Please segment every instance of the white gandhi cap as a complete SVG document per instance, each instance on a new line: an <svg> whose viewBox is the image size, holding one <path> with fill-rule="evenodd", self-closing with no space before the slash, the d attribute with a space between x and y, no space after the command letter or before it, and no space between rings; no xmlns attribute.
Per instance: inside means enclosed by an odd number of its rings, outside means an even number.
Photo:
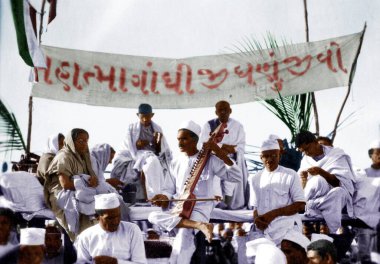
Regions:
<svg viewBox="0 0 380 264"><path fill-rule="evenodd" d="M101 210L112 209L116 208L120 206L119 198L117 194L115 193L109 193L107 194L102 194L96 195L94 196L95 200L95 210Z"/></svg>
<svg viewBox="0 0 380 264"><path fill-rule="evenodd" d="M264 141L263 142L261 146L261 153L262 151L273 150L280 150L279 144L277 140L269 139L268 139Z"/></svg>
<svg viewBox="0 0 380 264"><path fill-rule="evenodd" d="M45 243L45 236L46 230L42 228L26 228L20 230L20 245L26 245L30 246L37 245L44 245Z"/></svg>
<svg viewBox="0 0 380 264"><path fill-rule="evenodd" d="M190 120L188 121L186 121L182 123L181 124L179 128L179 130L182 129L186 129L191 131L197 135L199 138L199 136L201 132L201 127L197 124L194 122Z"/></svg>
<svg viewBox="0 0 380 264"><path fill-rule="evenodd" d="M380 149L380 140L375 140L371 142L369 149Z"/></svg>
<svg viewBox="0 0 380 264"><path fill-rule="evenodd" d="M327 235L323 234L312 233L311 239L311 243L312 242L319 240L327 240L333 243L334 239L331 237Z"/></svg>
<svg viewBox="0 0 380 264"><path fill-rule="evenodd" d="M304 235L300 232L298 232L294 230L290 230L285 236L283 239L283 240L287 240L297 244L304 248L306 253L307 250L307 246L310 244L310 240Z"/></svg>

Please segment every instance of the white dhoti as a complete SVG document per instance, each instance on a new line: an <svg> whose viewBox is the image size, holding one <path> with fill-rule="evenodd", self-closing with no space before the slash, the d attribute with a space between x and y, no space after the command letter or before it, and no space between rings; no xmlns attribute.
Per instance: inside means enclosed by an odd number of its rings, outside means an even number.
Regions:
<svg viewBox="0 0 380 264"><path fill-rule="evenodd" d="M180 228L174 240L172 247L172 251L169 263L174 264L178 263L185 264L190 263L192 255L195 251L194 236L197 234L198 230L191 229L187 228ZM175 228L182 219L177 214L173 214L169 211L164 212L153 212L149 214L148 218L149 222L153 223L166 230L170 231ZM190 219L191 220L199 222L209 222L211 212L213 208L212 202L205 202L201 204L196 204L192 213ZM177 258L180 256L180 259Z"/></svg>
<svg viewBox="0 0 380 264"><path fill-rule="evenodd" d="M313 217L314 216L323 216L329 229L331 233L335 233L341 226L342 213L342 209L346 206L349 200L349 194L344 188L340 187L336 187L332 188L323 177L319 176L312 176L307 182L306 186L304 190L307 202L305 215Z"/></svg>

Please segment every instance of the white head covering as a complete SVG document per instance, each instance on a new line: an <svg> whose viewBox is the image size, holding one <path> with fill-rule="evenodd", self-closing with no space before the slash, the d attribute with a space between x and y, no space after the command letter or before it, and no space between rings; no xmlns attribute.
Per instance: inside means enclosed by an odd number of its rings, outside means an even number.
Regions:
<svg viewBox="0 0 380 264"><path fill-rule="evenodd" d="M268 138L268 139L273 140L282 140L280 137L274 134L270 134Z"/></svg>
<svg viewBox="0 0 380 264"><path fill-rule="evenodd" d="M194 122L190 120L188 121L186 121L182 123L181 124L179 128L179 130L182 129L186 129L191 131L197 135L199 138L199 136L201 132L201 127L197 124Z"/></svg>
<svg viewBox="0 0 380 264"><path fill-rule="evenodd" d="M280 150L280 148L277 140L270 139L266 139L268 140L263 141L261 148L261 153L262 151L273 150Z"/></svg>
<svg viewBox="0 0 380 264"><path fill-rule="evenodd" d="M95 210L100 210L113 209L119 207L120 205L119 199L117 194L115 193L109 193L105 194L99 194L94 196L95 200Z"/></svg>
<svg viewBox="0 0 380 264"><path fill-rule="evenodd" d="M369 149L380 149L380 140L375 140L371 142Z"/></svg>
<svg viewBox="0 0 380 264"><path fill-rule="evenodd" d="M98 179L105 180L104 176L104 172L109 163L111 155L111 146L108 144L104 143L102 144L98 144L93 147L90 152L91 158L92 167L95 173L98 177Z"/></svg>
<svg viewBox="0 0 380 264"><path fill-rule="evenodd" d="M286 240L293 242L299 245L305 249L305 252L307 252L307 247L310 243L310 241L306 236L301 233L294 230L290 230L285 236L283 239Z"/></svg>
<svg viewBox="0 0 380 264"><path fill-rule="evenodd" d="M26 245L30 246L39 245L44 245L45 243L45 236L46 230L42 228L26 228L20 230L20 245Z"/></svg>
<svg viewBox="0 0 380 264"><path fill-rule="evenodd" d="M311 243L312 242L319 240L327 240L333 243L334 239L331 237L327 235L323 234L312 233L311 239Z"/></svg>
<svg viewBox="0 0 380 264"><path fill-rule="evenodd" d="M258 245L257 252L255 259L255 264L286 264L287 260L285 255L279 248L274 245L264 244Z"/></svg>
<svg viewBox="0 0 380 264"><path fill-rule="evenodd" d="M246 256L249 257L256 256L259 244L260 245L271 245L275 246L275 243L270 240L266 238L259 238L250 241L246 243Z"/></svg>
<svg viewBox="0 0 380 264"><path fill-rule="evenodd" d="M56 154L59 150L58 139L58 134L59 136L58 132L57 134L50 135L47 142L47 146L45 152L48 153Z"/></svg>

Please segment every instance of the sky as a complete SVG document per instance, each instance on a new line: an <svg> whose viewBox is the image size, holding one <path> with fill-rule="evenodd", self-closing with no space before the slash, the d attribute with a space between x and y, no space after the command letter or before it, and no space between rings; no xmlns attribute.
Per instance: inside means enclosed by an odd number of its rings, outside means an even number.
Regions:
<svg viewBox="0 0 380 264"><path fill-rule="evenodd" d="M62 0L58 2L56 19L43 31L42 44L65 48L131 55L178 58L207 55L215 55L228 52L240 45L245 38L263 40L269 31L277 38L293 43L301 43L306 41L303 5L303 0L159 0ZM310 42L360 32L367 21L367 29L357 67L351 93L343 113L343 118L351 113L355 112L354 116L337 135L334 145L345 150L352 158L354 165L358 167L369 166L370 162L367 153L370 142L380 138L380 87L379 67L375 66L380 64L380 1L366 0L308 0ZM67 134L72 128L79 127L86 129L90 135L90 147L98 143L109 143L117 150L125 137L128 124L137 121L136 109L91 106L37 98L33 98L33 111L31 151L40 155L44 151L48 136L60 132ZM18 55L16 37L10 7L10 0L0 0L0 97L15 115L26 141L28 121L28 102L32 84L28 82L30 69ZM244 125L247 144L258 146L271 134L276 134L283 138L290 138L290 133L286 127L259 102L232 105L232 116ZM201 125L215 117L214 107L191 109L156 109L154 119L163 129L165 135L174 153L178 153L176 138L177 129L181 121L191 119ZM339 87L332 89L316 92L316 97L320 123L320 134L325 135L332 131L336 117L348 87ZM5 157L0 154L0 159L18 160L20 154L16 152ZM40 1L34 0L37 10ZM312 121L311 131L316 130Z"/></svg>

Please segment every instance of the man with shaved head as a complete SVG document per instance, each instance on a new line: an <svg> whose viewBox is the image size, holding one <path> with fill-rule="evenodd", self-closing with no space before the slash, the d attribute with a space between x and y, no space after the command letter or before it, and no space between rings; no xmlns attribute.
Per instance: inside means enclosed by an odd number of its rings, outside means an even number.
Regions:
<svg viewBox="0 0 380 264"><path fill-rule="evenodd" d="M225 134L222 141L218 144L223 152L231 159L234 160L241 170L242 172L241 177L242 181L238 183L229 182L219 178L214 178L214 188L216 191L215 196L223 196L225 205L231 209L240 209L245 207L248 202L248 172L244 156L245 150L245 132L241 123L234 119L230 118L232 111L230 104L226 101L218 101L215 106L215 113L218 117L209 121L203 126L200 138L200 143L204 143L208 140L210 133L212 133L220 123L226 123L227 125L228 134Z"/></svg>

